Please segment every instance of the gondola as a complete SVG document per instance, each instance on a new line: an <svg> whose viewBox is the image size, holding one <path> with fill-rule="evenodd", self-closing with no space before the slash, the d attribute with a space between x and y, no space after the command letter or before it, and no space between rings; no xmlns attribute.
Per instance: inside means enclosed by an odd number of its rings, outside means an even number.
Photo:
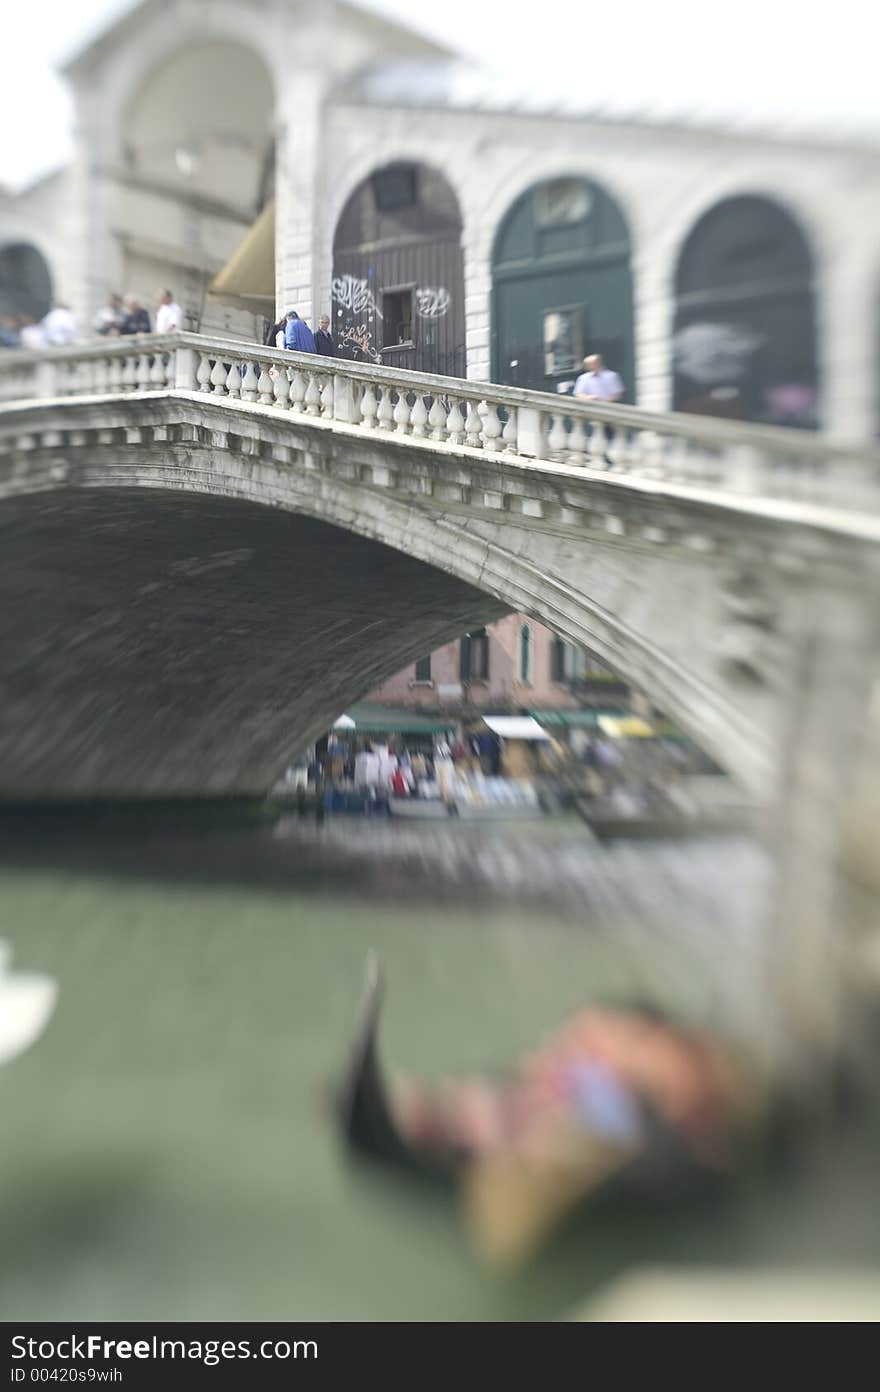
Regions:
<svg viewBox="0 0 880 1392"><path fill-rule="evenodd" d="M744 1072L711 1040L646 1006L598 1007L575 1018L571 1029L589 1032L604 1020L608 1034L629 1032L669 1060L667 1085L675 1078L675 1058L679 1056L682 1078L713 1123L702 1136L686 1116L678 1124L647 1087L639 1088L608 1074L612 1085L591 1098L592 1111L573 1108L542 1127L541 1123L503 1140L469 1133L464 1115L468 1088L482 1089L493 1114L512 1113L534 1085L520 1066L504 1073L435 1086L408 1080L404 1093L386 1077L380 1060L378 1042L384 981L377 957L370 953L357 1028L336 1093L336 1117L347 1156L459 1189L476 1246L487 1256L512 1261L529 1254L561 1216L599 1191L659 1200L719 1185L731 1166L737 1140L754 1116L756 1095ZM587 1051L583 1057L586 1078L595 1061ZM575 1053L569 1070L576 1077L581 1061Z"/></svg>

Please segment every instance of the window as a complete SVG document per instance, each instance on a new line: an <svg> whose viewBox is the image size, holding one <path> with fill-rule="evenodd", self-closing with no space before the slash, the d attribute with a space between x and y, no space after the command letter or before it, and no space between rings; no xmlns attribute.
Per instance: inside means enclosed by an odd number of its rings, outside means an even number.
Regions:
<svg viewBox="0 0 880 1392"><path fill-rule="evenodd" d="M519 662L519 678L522 683L530 684L532 679L532 637L530 628L528 624L523 624L520 629Z"/></svg>
<svg viewBox="0 0 880 1392"><path fill-rule="evenodd" d="M432 679L431 676L431 656L429 655L417 661L415 665L415 681L418 683L430 683Z"/></svg>
<svg viewBox="0 0 880 1392"><path fill-rule="evenodd" d="M383 342L383 349L393 348L400 345L413 346L413 287L387 291L382 292Z"/></svg>
<svg viewBox="0 0 880 1392"><path fill-rule="evenodd" d="M377 211L388 212L415 204L416 200L416 170L414 166L406 165L392 165L372 175L373 190Z"/></svg>
<svg viewBox="0 0 880 1392"><path fill-rule="evenodd" d="M551 652L551 680L558 683L565 682L568 676L567 663L567 645L564 640L554 635Z"/></svg>
<svg viewBox="0 0 880 1392"><path fill-rule="evenodd" d="M560 373L570 373L580 368L584 352L583 311L581 306L546 311L543 317L544 371L548 376Z"/></svg>
<svg viewBox="0 0 880 1392"><path fill-rule="evenodd" d="M489 681L489 637L486 629L482 628L466 635L460 641L460 681L465 682L474 682Z"/></svg>
<svg viewBox="0 0 880 1392"><path fill-rule="evenodd" d="M589 187L581 180L560 179L546 182L539 186L534 192L535 221L538 227L549 227L571 224L584 220L590 212L593 200Z"/></svg>

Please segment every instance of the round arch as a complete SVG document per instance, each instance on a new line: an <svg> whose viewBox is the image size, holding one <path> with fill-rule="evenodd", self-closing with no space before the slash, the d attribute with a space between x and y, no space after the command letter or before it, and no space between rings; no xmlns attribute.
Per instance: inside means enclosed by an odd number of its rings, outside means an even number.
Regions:
<svg viewBox="0 0 880 1392"><path fill-rule="evenodd" d="M340 211L334 229L331 292L333 328L341 356L385 362L404 368L464 377L466 373L462 216L457 194L443 172L421 161L398 159L370 170L354 187Z"/></svg>
<svg viewBox="0 0 880 1392"><path fill-rule="evenodd" d="M53 305L53 282L48 262L39 249L30 241L8 241L0 247L0 317L20 318L35 322L41 320Z"/></svg>
<svg viewBox="0 0 880 1392"><path fill-rule="evenodd" d="M805 234L794 217L775 200L762 194L739 194L721 200L703 214L687 236L678 257L675 279L674 368L674 408L800 428L814 428L818 423L819 386L813 256Z"/></svg>
<svg viewBox="0 0 880 1392"><path fill-rule="evenodd" d="M622 376L631 400L635 371L630 229L620 206L602 185L581 175L565 175L532 183L516 198L498 225L492 250L492 380L552 392L576 376L585 353L597 352Z"/></svg>

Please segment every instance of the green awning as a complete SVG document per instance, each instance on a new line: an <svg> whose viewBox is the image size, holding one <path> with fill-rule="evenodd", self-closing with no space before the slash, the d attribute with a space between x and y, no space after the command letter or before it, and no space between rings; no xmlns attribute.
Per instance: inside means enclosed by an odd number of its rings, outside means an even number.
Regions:
<svg viewBox="0 0 880 1392"><path fill-rule="evenodd" d="M528 712L538 723L547 728L596 728L600 718L609 716L616 718L626 714L621 710L601 710L581 709L577 710L555 709L544 710L534 709Z"/></svg>
<svg viewBox="0 0 880 1392"><path fill-rule="evenodd" d="M345 713L354 721L354 734L411 734L438 735L453 732L457 723L455 719L426 716L410 710L367 704L360 704L348 708Z"/></svg>

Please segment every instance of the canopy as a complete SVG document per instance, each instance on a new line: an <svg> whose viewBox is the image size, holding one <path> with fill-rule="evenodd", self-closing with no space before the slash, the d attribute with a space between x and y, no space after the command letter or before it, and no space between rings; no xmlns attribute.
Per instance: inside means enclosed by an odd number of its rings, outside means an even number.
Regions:
<svg viewBox="0 0 880 1392"><path fill-rule="evenodd" d="M544 728L596 728L601 718L617 718L626 714L622 711L599 711L588 709L567 710L563 709L538 709L528 712Z"/></svg>
<svg viewBox="0 0 880 1392"><path fill-rule="evenodd" d="M550 737L532 716L484 716L483 721L494 733L505 739L511 740L548 741Z"/></svg>
<svg viewBox="0 0 880 1392"><path fill-rule="evenodd" d="M275 319L275 207L274 202L268 202L227 263L211 283L208 292L210 297L224 304Z"/></svg>
<svg viewBox="0 0 880 1392"><path fill-rule="evenodd" d="M599 727L604 733L613 738L652 738L656 736L656 731L649 723L636 716L625 716L615 717L602 715L598 721Z"/></svg>
<svg viewBox="0 0 880 1392"><path fill-rule="evenodd" d="M335 729L353 729L362 734L447 734L456 728L456 720L447 718L426 716L409 710L367 704L354 706L334 724ZM343 720L349 723L340 724Z"/></svg>

